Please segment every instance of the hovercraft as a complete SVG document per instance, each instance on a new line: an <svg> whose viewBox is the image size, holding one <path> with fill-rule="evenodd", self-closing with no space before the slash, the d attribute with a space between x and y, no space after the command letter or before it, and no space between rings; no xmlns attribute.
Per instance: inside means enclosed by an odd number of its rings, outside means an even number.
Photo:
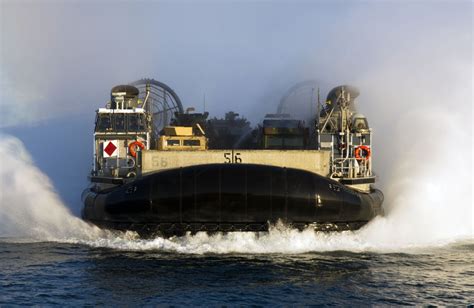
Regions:
<svg viewBox="0 0 474 308"><path fill-rule="evenodd" d="M372 186L376 179L372 171L372 131L366 118L355 110L355 98L360 94L354 87L340 86L330 91L324 104L317 102L317 112L308 126L301 120L284 113L268 114L257 127L252 128L246 119L231 111L222 119L208 119L208 112L198 113L191 107L185 111L177 94L168 86L152 79L143 79L129 85L115 86L111 92L111 99L105 107L97 110L94 135L93 166L90 177L91 184L83 193L82 219L103 228L135 231L144 236L159 234L167 236L198 232L267 231L270 225L279 221L298 229L310 228L323 231L357 230L378 215L383 214L383 194Z"/></svg>

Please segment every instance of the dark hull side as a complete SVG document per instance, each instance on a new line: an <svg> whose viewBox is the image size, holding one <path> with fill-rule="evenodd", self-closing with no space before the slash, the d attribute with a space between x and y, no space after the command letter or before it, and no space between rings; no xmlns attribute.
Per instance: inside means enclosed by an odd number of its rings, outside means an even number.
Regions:
<svg viewBox="0 0 474 308"><path fill-rule="evenodd" d="M102 227L123 230L134 230L144 235L158 233L166 235L182 234L188 231L267 231L270 224L279 221L300 229L310 225L317 230L351 230L359 228L377 215L382 214L383 194L378 190L374 190L369 193L361 193L325 177L302 170L261 165L243 164L208 164L174 169L149 174L129 183L102 191L86 190L83 194L84 208L82 214L84 219Z"/></svg>

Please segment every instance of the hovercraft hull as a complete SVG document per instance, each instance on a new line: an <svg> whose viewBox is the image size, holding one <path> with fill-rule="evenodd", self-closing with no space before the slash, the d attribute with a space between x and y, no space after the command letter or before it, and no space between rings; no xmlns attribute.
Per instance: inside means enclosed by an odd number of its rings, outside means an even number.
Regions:
<svg viewBox="0 0 474 308"><path fill-rule="evenodd" d="M133 230L142 235L152 235L158 233L166 236L201 231L266 231L272 223L280 221L293 227L301 229L310 226L317 230L336 231L358 229L376 216L382 213L383 195L378 189L365 193L351 189L331 179L303 170L262 165L242 164L208 164L172 169L145 175L131 182L102 191L92 188L86 190L83 195L84 207L82 214L84 219L101 227L122 230Z"/></svg>

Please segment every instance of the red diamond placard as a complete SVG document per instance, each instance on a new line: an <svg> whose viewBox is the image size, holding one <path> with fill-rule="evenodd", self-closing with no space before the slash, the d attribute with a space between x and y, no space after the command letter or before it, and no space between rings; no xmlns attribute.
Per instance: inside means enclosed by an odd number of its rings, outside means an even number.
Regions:
<svg viewBox="0 0 474 308"><path fill-rule="evenodd" d="M105 147L104 149L104 153L109 157L113 155L117 149L117 146L116 146L114 141L109 141Z"/></svg>

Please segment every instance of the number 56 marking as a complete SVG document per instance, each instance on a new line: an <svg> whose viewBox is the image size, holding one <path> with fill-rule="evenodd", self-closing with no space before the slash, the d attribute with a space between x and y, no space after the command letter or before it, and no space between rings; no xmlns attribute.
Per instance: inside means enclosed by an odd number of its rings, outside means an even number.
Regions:
<svg viewBox="0 0 474 308"><path fill-rule="evenodd" d="M152 156L152 166L158 168L164 168L168 166L168 162L166 158L160 157L162 158L154 156L153 158Z"/></svg>

